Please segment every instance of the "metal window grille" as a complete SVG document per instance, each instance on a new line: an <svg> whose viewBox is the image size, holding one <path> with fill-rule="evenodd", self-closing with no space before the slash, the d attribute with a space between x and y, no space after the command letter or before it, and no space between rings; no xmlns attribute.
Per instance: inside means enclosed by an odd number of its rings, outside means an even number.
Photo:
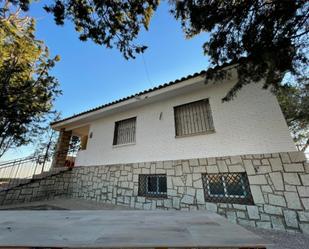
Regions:
<svg viewBox="0 0 309 249"><path fill-rule="evenodd" d="M203 133L215 130L214 129L213 121L210 106L208 98L198 101L178 106L174 107L175 126L176 136L182 136Z"/></svg>
<svg viewBox="0 0 309 249"><path fill-rule="evenodd" d="M136 126L136 117L128 119L119 121L118 120L115 124L114 136L113 145L126 144L135 142Z"/></svg>
<svg viewBox="0 0 309 249"><path fill-rule="evenodd" d="M227 173L225 174L202 174L202 178L204 189L205 201L214 202L230 203L247 204L253 204L253 200L249 184L248 178L246 173Z"/></svg>
<svg viewBox="0 0 309 249"><path fill-rule="evenodd" d="M140 174L139 177L139 196L152 197L159 197L166 198L167 194L167 182L166 175L162 175L154 174L150 175Z"/></svg>

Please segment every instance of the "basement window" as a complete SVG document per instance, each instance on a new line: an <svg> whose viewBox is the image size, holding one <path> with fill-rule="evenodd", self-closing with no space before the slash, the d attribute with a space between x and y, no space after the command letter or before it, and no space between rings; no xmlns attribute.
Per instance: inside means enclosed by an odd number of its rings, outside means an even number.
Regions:
<svg viewBox="0 0 309 249"><path fill-rule="evenodd" d="M138 195L140 196L151 197L157 197L166 198L167 196L167 180L166 175L162 174L154 174L148 175L144 174L140 174L139 177L139 191Z"/></svg>
<svg viewBox="0 0 309 249"><path fill-rule="evenodd" d="M228 203L249 204L253 204L253 200L252 195L250 189L248 178L246 173L227 173L223 174L202 174L203 185L204 189L205 201L211 202Z"/></svg>
<svg viewBox="0 0 309 249"><path fill-rule="evenodd" d="M132 117L134 118L131 118L115 122L114 137L113 141L113 145L130 144L135 143L136 127L136 117Z"/></svg>

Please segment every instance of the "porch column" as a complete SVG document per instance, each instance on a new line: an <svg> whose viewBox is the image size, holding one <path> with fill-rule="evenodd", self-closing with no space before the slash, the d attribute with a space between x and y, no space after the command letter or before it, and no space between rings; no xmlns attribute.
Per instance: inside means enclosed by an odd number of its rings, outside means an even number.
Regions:
<svg viewBox="0 0 309 249"><path fill-rule="evenodd" d="M56 151L53 160L52 167L64 167L70 142L72 134L72 131L65 131L65 129L61 129L60 132L58 139L58 141L56 147Z"/></svg>

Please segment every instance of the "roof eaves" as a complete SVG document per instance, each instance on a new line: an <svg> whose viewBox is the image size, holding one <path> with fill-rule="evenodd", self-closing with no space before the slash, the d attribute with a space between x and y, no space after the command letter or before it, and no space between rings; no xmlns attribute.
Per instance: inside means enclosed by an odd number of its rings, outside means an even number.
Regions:
<svg viewBox="0 0 309 249"><path fill-rule="evenodd" d="M202 71L191 74L176 80L165 83L149 89L147 89L136 94L125 97L97 107L88 110L68 117L51 123L52 126L71 119L99 110L125 101L133 98L137 96L149 93L163 88L168 87L173 85L202 75L207 73L208 71L213 70L218 70L220 69L231 65L236 63L238 62L233 62L231 63L226 63L220 66L217 66L213 68L209 68L208 70L202 70Z"/></svg>
<svg viewBox="0 0 309 249"><path fill-rule="evenodd" d="M71 116L57 121L51 123L51 125L55 125L62 122L81 116L98 110L108 107L133 98L137 96L149 93L166 87L179 83L192 78L200 76L207 72L204 70L200 71L202 72L192 74L177 80L162 84L158 86L136 93L138 94L128 96L114 101L108 103L94 108L88 110Z"/></svg>

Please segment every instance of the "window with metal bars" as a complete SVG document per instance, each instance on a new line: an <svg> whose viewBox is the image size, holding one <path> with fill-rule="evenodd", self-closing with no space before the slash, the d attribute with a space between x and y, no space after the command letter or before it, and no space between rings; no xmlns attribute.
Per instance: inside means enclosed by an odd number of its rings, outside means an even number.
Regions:
<svg viewBox="0 0 309 249"><path fill-rule="evenodd" d="M139 176L139 190L138 192L139 196L152 197L157 197L166 198L167 196L167 182L166 175L160 174L153 174L149 175L141 174Z"/></svg>
<svg viewBox="0 0 309 249"><path fill-rule="evenodd" d="M227 173L223 174L202 174L202 178L204 189L205 201L214 202L232 203L245 204L253 204L253 200L252 195L250 189L248 178L246 173Z"/></svg>
<svg viewBox="0 0 309 249"><path fill-rule="evenodd" d="M201 100L174 107L174 111L175 125L176 136L183 136L196 134L200 134L209 132L214 131L213 121L209 101L208 99Z"/></svg>
<svg viewBox="0 0 309 249"><path fill-rule="evenodd" d="M136 117L132 117L134 118L131 118L115 122L115 127L114 134L113 145L127 144L134 143L135 143L136 127Z"/></svg>

